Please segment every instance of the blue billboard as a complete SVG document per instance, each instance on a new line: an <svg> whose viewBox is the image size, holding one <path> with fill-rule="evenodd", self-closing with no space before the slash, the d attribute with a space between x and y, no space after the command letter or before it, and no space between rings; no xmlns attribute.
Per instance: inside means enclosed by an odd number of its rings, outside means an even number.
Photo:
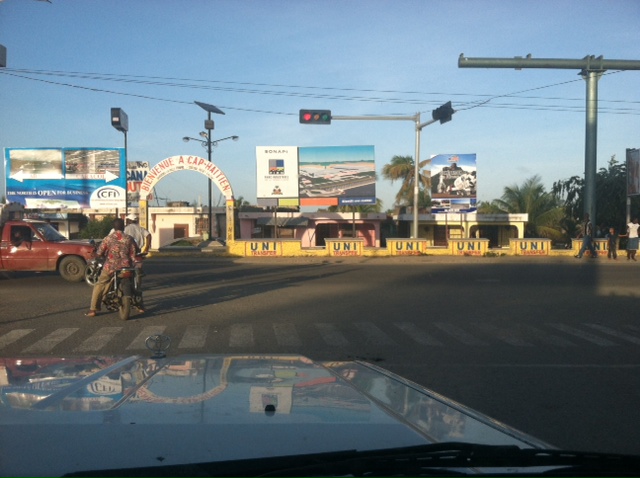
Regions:
<svg viewBox="0 0 640 478"><path fill-rule="evenodd" d="M104 209L126 208L127 166L124 148L5 148L6 197L8 201L20 203L28 209Z"/></svg>

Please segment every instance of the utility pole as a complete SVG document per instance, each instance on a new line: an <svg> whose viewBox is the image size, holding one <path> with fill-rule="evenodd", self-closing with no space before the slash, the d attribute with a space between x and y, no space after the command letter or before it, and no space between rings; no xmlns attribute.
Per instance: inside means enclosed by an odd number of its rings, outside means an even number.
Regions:
<svg viewBox="0 0 640 478"><path fill-rule="evenodd" d="M550 59L546 58L534 59L529 54L525 57L503 58L468 58L461 54L458 60L458 68L513 68L518 70L526 68L551 69L579 69L582 77L586 82L586 120L585 143L585 173L584 212L589 214L593 223L597 222L595 189L597 170L597 130L598 92L597 87L598 81L606 70L640 70L640 61L628 60L605 60L602 56L596 57L592 55L577 60L567 59Z"/></svg>
<svg viewBox="0 0 640 478"><path fill-rule="evenodd" d="M452 108L450 101L432 111L432 120L422 123L420 121L420 113L410 116L331 116L330 111L326 110L329 116L329 122L324 122L321 124L329 124L331 120L364 120L387 121L411 121L415 123L415 147L414 170L414 186L413 209L412 238L418 238L418 232L419 216L418 212L419 198L419 190L420 184L419 180L420 146L421 132L423 128L438 121L442 124L451 120L452 116L456 111ZM301 110L301 122L305 121L303 115L307 110Z"/></svg>

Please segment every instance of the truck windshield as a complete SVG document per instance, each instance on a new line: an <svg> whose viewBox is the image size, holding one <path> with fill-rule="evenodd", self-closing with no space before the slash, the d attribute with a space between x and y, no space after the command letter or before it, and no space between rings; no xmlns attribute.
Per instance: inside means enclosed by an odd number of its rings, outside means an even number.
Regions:
<svg viewBox="0 0 640 478"><path fill-rule="evenodd" d="M60 233L48 223L34 223L33 225L38 231L45 239L47 241L54 242L65 241L67 238Z"/></svg>

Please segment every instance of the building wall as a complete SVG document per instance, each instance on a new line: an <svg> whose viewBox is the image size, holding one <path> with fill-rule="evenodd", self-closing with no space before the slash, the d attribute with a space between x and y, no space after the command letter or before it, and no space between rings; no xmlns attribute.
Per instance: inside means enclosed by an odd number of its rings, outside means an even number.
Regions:
<svg viewBox="0 0 640 478"><path fill-rule="evenodd" d="M149 230L152 235L151 249L156 250L173 242L179 239L182 231L186 231L186 236L192 238L204 238L203 233L208 233L208 231L202 231L198 224L205 224L208 217L207 208L191 207L180 207L176 208L158 207L149 207ZM214 237L220 231L224 232L226 227L225 214L225 208L214 208L212 216L213 220L213 224L212 228Z"/></svg>
<svg viewBox="0 0 640 478"><path fill-rule="evenodd" d="M386 218L386 214L378 213L339 213L319 212L317 213L278 213L277 217L278 221L294 218L305 218L309 221L306 226L289 227L285 228L287 233L284 237L301 241L301 246L305 248L318 247L323 246L318 244L319 234L323 234L328 238L337 238L348 237L352 235L353 224L355 220L356 228L356 238L364 240L366 247L380 247L380 236L381 224ZM247 240L263 238L273 238L273 226L257 226L258 219L266 219L275 220L274 213L264 213L240 212L239 216L240 230L240 240ZM281 233L278 237L283 237Z"/></svg>

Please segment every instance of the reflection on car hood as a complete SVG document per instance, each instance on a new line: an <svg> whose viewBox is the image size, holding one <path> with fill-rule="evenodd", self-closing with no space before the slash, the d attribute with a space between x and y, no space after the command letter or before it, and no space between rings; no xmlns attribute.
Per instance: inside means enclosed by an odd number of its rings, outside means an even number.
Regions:
<svg viewBox="0 0 640 478"><path fill-rule="evenodd" d="M445 442L460 442L547 448L545 444L376 366L361 362L334 362L318 363L299 355L191 355L156 360L138 356L24 359L20 360L0 359L0 473L4 476L55 476L79 471L158 466L316 453L344 450L371 450Z"/></svg>

